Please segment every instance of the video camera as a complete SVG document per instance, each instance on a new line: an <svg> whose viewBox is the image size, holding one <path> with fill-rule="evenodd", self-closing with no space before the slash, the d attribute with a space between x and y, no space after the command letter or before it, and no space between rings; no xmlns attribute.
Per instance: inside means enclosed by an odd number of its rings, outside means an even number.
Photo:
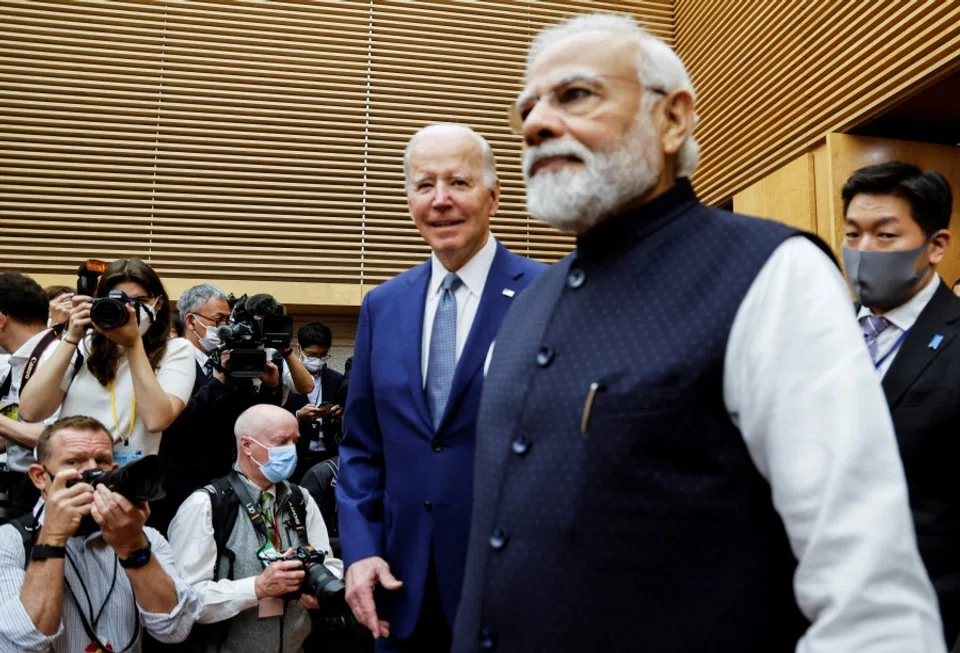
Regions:
<svg viewBox="0 0 960 653"><path fill-rule="evenodd" d="M231 306L231 312L227 324L218 328L217 333L221 341L221 347L211 354L215 364L221 366L221 351L229 351L230 355L225 370L229 377L236 379L257 379L265 373L267 360L265 348L284 349L289 348L293 337L293 318L285 315L276 300L269 295L242 296L238 299L231 295L228 300Z"/></svg>

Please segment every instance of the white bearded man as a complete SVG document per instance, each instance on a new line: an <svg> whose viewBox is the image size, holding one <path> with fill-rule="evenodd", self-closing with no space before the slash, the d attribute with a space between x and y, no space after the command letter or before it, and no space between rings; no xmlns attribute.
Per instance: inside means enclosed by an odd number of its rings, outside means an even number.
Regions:
<svg viewBox="0 0 960 653"><path fill-rule="evenodd" d="M492 354L478 418L473 518L466 572L452 651L615 651L777 653L945 651L936 600L918 555L901 464L883 395L856 325L842 278L823 242L786 226L713 209L698 203L688 178L696 168L695 95L682 63L668 46L623 17L591 14L541 32L530 49L524 89L512 110L513 125L522 136L529 213L577 236L577 249L530 285L504 319Z"/></svg>

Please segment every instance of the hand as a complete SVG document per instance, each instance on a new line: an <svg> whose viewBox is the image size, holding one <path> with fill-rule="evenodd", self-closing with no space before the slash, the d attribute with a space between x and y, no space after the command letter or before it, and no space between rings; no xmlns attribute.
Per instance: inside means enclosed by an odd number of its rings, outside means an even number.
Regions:
<svg viewBox="0 0 960 653"><path fill-rule="evenodd" d="M302 594L300 597L300 602L305 608L314 610L318 610L320 607L316 597L306 594Z"/></svg>
<svg viewBox="0 0 960 653"><path fill-rule="evenodd" d="M123 325L114 329L104 330L94 325L97 331L103 334L110 340L126 348L134 347L138 343L142 342L137 320L137 312L131 304L126 304L126 308L128 315L128 321Z"/></svg>
<svg viewBox="0 0 960 653"><path fill-rule="evenodd" d="M314 404L307 404L298 410L296 413L297 421L310 423L322 416L319 409Z"/></svg>
<svg viewBox="0 0 960 653"><path fill-rule="evenodd" d="M37 542L41 544L56 546L65 546L68 539L75 534L82 518L91 513L94 500L94 487L87 483L77 483L71 487L65 487L68 481L81 478L81 474L76 469L68 468L58 472L47 492L44 503L44 521Z"/></svg>
<svg viewBox="0 0 960 653"><path fill-rule="evenodd" d="M341 421L343 414L343 408L338 405L333 405L327 417L327 419L331 421Z"/></svg>
<svg viewBox="0 0 960 653"><path fill-rule="evenodd" d="M92 306L92 298L80 295L75 295L71 297L71 307L68 321L68 325L65 337L71 341L76 343L80 342L86 333L87 328L92 324L90 317L90 310Z"/></svg>
<svg viewBox="0 0 960 653"><path fill-rule="evenodd" d="M144 524L151 511L145 501L140 507L136 506L120 494L113 492L103 485L99 485L94 492L94 499L91 514L100 527L104 541L114 549L118 557L122 559L130 556L133 552L146 547L148 542L143 530Z"/></svg>
<svg viewBox="0 0 960 653"><path fill-rule="evenodd" d="M258 599L269 597L280 597L287 594L299 592L305 574L302 568L302 563L298 560L280 560L271 563L267 568L256 577L255 584L256 595ZM292 554L292 549L288 549L284 555Z"/></svg>
<svg viewBox="0 0 960 653"><path fill-rule="evenodd" d="M382 557L374 556L359 560L350 565L345 573L346 601L358 622L368 628L375 638L390 636L388 622L378 619L374 598L374 590L377 583L392 592L402 587L402 582L396 579L390 571L389 565Z"/></svg>
<svg viewBox="0 0 960 653"><path fill-rule="evenodd" d="M51 321L51 326L66 324L69 320L71 312L73 293L68 293L54 299L49 302L49 310Z"/></svg>
<svg viewBox="0 0 960 653"><path fill-rule="evenodd" d="M222 350L220 354L220 362L219 369L214 367L213 375L220 383L225 384L227 383L227 375L225 371L227 369L230 358L230 350Z"/></svg>
<svg viewBox="0 0 960 653"><path fill-rule="evenodd" d="M279 368L273 363L267 360L265 368L266 370L265 374L260 377L261 382L267 386L273 388L277 387L280 383L280 377Z"/></svg>

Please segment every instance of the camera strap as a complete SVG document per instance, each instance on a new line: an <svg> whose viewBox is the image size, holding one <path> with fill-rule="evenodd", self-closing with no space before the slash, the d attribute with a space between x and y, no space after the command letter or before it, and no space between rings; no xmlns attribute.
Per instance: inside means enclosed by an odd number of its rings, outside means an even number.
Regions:
<svg viewBox="0 0 960 653"><path fill-rule="evenodd" d="M233 472L228 476L228 480L236 496L245 510L261 540L261 546L272 540L263 514L259 507L258 502L251 497L250 493L240 478L238 472ZM277 532L277 538L279 541L279 532Z"/></svg>
<svg viewBox="0 0 960 653"><path fill-rule="evenodd" d="M41 339L32 352L26 363L22 374L19 392L22 393L28 381L34 375L40 358L49 345L57 339L57 335L55 331L50 329Z"/></svg>

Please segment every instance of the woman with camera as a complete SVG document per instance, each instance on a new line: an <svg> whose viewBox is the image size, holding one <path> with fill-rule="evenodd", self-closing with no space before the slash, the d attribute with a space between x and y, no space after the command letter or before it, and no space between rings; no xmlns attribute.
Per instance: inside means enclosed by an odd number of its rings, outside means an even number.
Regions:
<svg viewBox="0 0 960 653"><path fill-rule="evenodd" d="M159 277L151 267L138 259L118 259L106 267L97 287L96 298L79 295L73 297L69 321L57 350L38 370L20 399L20 416L27 421L41 421L61 406L61 417L84 415L94 417L109 427L114 441L114 461L121 465L158 452L162 433L182 411L194 388L196 364L191 345L182 338L168 339L171 318L165 290Z"/></svg>

